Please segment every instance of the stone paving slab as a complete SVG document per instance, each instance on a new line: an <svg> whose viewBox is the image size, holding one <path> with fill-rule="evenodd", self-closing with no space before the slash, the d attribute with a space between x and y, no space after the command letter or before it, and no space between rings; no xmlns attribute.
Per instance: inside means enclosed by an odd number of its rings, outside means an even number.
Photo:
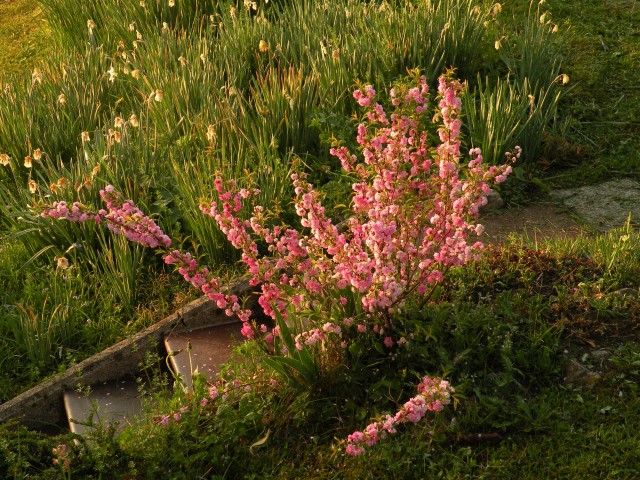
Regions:
<svg viewBox="0 0 640 480"><path fill-rule="evenodd" d="M187 388L192 386L192 375L194 371L204 374L211 382L219 371L220 365L227 361L231 354L233 343L243 338L240 332L243 323L237 322L205 328L181 330L173 332L165 338L165 345L173 369Z"/></svg>
<svg viewBox="0 0 640 480"><path fill-rule="evenodd" d="M73 433L80 434L86 433L95 427L87 424L104 425L116 422L121 425L131 424L134 417L142 411L143 401L142 397L138 390L138 385L135 378L129 377L121 379L92 385L88 392L66 391L63 396L65 409L69 422L70 429Z"/></svg>
<svg viewBox="0 0 640 480"><path fill-rule="evenodd" d="M632 224L640 224L640 183L631 179L617 179L594 185L555 191L550 193L551 198L559 202L578 216L592 228L598 231L604 231L624 225L630 214Z"/></svg>
<svg viewBox="0 0 640 480"><path fill-rule="evenodd" d="M0 423L15 419L30 428L48 431L58 431L67 421L63 400L63 392L75 390L78 386L84 387L115 379L127 375L134 375L139 371L140 365L148 352L156 352L164 356L163 340L168 333L183 328L195 328L229 322L229 318L217 308L215 304L205 297L201 297L145 330L77 364L66 371L56 375L0 405ZM246 279L241 279L229 289L232 293L242 297L250 295L251 290ZM254 308L253 301L250 301L250 308Z"/></svg>

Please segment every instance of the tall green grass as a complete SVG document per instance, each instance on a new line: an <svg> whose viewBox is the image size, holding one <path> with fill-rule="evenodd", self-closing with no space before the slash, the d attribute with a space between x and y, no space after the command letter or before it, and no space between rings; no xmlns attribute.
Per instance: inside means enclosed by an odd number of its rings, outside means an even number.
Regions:
<svg viewBox="0 0 640 480"><path fill-rule="evenodd" d="M198 212L198 203L210 200L215 172L261 189L259 201L285 217L291 213L289 175L296 158L313 167L311 179L324 184L336 165L328 156L326 124L319 130L312 121L319 118L350 130L355 108L351 93L356 83L372 83L379 91L408 69L420 68L432 83L445 67L454 66L470 83L466 116L472 144L483 148L489 161L500 162L503 151L520 142L531 160L557 105L560 59L556 49L547 45L554 33L532 10L520 28L504 27L495 8L469 0L397 2L346 0L256 2L255 8L240 1L169 1L79 0L41 0L58 45L50 63L13 80L0 93L0 152L11 156L10 166L0 166L0 236L22 243L29 256L25 270L44 267L70 252L81 276L102 287L114 308L114 324L124 326L140 299L145 273L163 268L151 255L112 237L101 227L40 219L40 205L58 200L76 201L100 208L98 189L110 183L150 214L184 248L196 251L214 267L237 258L211 220ZM22 163L38 149L43 156L29 168ZM497 37L506 45L497 53L493 47ZM36 318L47 309L30 305ZM26 307L22 318L30 318Z"/></svg>

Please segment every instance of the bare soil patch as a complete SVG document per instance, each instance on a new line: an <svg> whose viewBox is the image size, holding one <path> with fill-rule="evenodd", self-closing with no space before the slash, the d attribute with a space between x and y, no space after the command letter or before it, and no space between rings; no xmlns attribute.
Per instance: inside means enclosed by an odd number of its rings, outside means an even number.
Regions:
<svg viewBox="0 0 640 480"><path fill-rule="evenodd" d="M551 202L544 202L530 205L521 208L501 209L481 216L480 221L485 227L485 231L481 238L484 243L496 245L505 242L508 237L513 234L528 238L536 242L558 238L574 238L582 232L581 226L564 210L556 204Z"/></svg>

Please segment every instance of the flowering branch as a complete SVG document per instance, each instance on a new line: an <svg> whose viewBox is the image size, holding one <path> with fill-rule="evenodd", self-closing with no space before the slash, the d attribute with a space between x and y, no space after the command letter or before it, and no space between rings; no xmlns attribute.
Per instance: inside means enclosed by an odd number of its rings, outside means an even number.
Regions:
<svg viewBox="0 0 640 480"><path fill-rule="evenodd" d="M386 438L388 434L396 433L396 426L406 422L417 423L425 416L428 411L439 412L443 410L444 406L450 403L451 395L454 391L448 382L442 379L424 376L417 389L420 393L406 402L393 416L387 415L384 420L377 421L370 424L362 431L356 431L348 436L346 450L347 454L354 456L364 453L365 446L373 446L380 440Z"/></svg>

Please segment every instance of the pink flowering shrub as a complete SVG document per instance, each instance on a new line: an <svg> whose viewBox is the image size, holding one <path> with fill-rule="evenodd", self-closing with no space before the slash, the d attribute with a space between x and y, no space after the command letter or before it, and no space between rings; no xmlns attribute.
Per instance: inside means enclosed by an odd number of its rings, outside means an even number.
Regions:
<svg viewBox="0 0 640 480"><path fill-rule="evenodd" d="M389 92L393 110L389 115L376 99L376 91L369 85L354 92L354 98L366 111L357 131L360 157L342 146L330 149L354 180L351 216L342 230L327 217L318 192L303 173L292 174L295 191L294 203L302 229L281 226L267 227L267 214L261 206L255 206L249 219L240 218L243 202L260 192L239 187L234 180L215 179L216 201L199 206L203 213L214 218L233 246L240 249L251 278L250 283L261 288L259 302L266 314L276 319L276 310L288 322L290 310L304 318L301 325L311 330L296 332L296 348L325 339L327 317L359 332L365 331L368 323L385 336L385 346L393 346L390 317L401 311L412 296L425 297L442 281L447 270L478 258L484 245L475 239L484 230L481 225L473 223L490 190L489 184L503 182L511 171L510 163L519 156L519 147L504 166L484 166L480 149L472 149L465 165L460 150L460 95L463 85L448 74L439 78L436 119L441 122L437 132L440 142L433 148L427 131L429 90L424 77L414 77L412 86L401 82ZM70 209L63 201L45 207L42 216L77 221L105 221L111 230L145 246L169 248L172 242L153 221L111 187L99 191L108 208L95 213L75 202ZM250 323L250 311L242 309L236 296L225 293L221 281L189 253L174 250L164 253L164 261L175 266L184 279L203 292L229 315L237 315L244 323L242 333L249 338L259 334L268 341L278 336L278 326L269 332L266 326ZM268 255L260 256L258 241L267 245ZM329 331L341 335L340 327L334 322Z"/></svg>
<svg viewBox="0 0 640 480"><path fill-rule="evenodd" d="M308 181L305 173L294 173L292 178L295 189L295 207L303 230L278 226L267 229L265 213L261 206L255 207L251 218L243 220L239 216L244 200L256 194L248 189L239 189L233 180L226 183L219 177L215 184L219 200L201 206L201 210L215 219L234 246L242 251L242 259L248 267L252 284L261 286L262 295L259 301L266 313L273 317L276 309L285 316L289 307L298 313L330 308L336 313L332 318L349 318L348 312L362 310L371 323L383 322L388 332L390 316L401 311L410 296L425 296L442 280L447 269L477 259L484 246L474 238L482 233L483 226L473 223L490 190L489 184L503 182L511 171L510 162L519 156L519 148L504 166L485 166L479 149L471 149L468 163L463 165L460 150L460 93L464 85L448 76L439 78L437 119L442 122L438 132L440 143L434 149L424 126L427 121L428 89L424 77L416 78L415 86L399 85L391 91L392 114L388 115L376 98L376 91L369 85L353 94L358 104L366 108L365 119L357 128L357 138L362 159L343 146L331 149L346 171L354 177L351 215L342 231L327 217L318 192ZM257 238L268 245L269 256L259 256ZM347 305L347 297L355 299L360 305Z"/></svg>
<svg viewBox="0 0 640 480"><path fill-rule="evenodd" d="M234 179L215 178L216 200L199 205L202 212L214 219L233 246L240 250L250 276L250 284L261 288L259 303L276 324L272 330L251 320L251 310L243 309L237 297L227 293L221 280L189 253L170 249L172 243L155 222L109 186L99 192L107 208L94 212L77 202L70 207L63 201L43 208L42 217L79 221L105 222L111 231L124 234L129 240L162 251L165 263L174 266L187 282L199 289L229 315L237 315L243 323L242 333L248 338L258 337L273 355L264 359L266 364L297 385L314 385L322 371L319 363L329 341L346 348L350 339L370 330L382 336L384 348L392 349L407 342L396 336L391 322L413 299L427 299L449 269L479 258L484 246L477 239L484 228L475 222L492 185L504 181L511 172L511 163L521 155L518 147L503 166L485 166L479 148L470 149L468 161L460 153L460 94L464 86L449 74L439 77L436 114L438 142L434 147L429 131L428 87L425 78L414 75L413 83L399 82L390 92L391 113L376 101L376 92L370 84L354 92L355 101L366 110L356 136L359 147L355 153L340 145L330 150L353 180L350 218L340 227L327 216L319 193L302 172L293 173L294 204L301 228L279 225L269 226L270 215L260 205L254 207L249 218L243 218L243 203L260 192L238 186ZM405 403L397 413L348 436L347 452L356 456L388 434L395 432L397 424L420 421L428 411L440 411L450 400L451 387L446 381L424 377L418 388L419 394ZM180 421L184 412L158 418L161 425ZM213 397L200 399L204 407ZM269 254L259 253L264 246Z"/></svg>
<svg viewBox="0 0 640 480"><path fill-rule="evenodd" d="M422 419L428 411L439 412L443 410L444 406L450 403L451 395L454 391L448 382L442 379L425 376L417 387L419 394L407 401L393 416L388 415L382 420L371 423L362 431L356 431L348 436L346 450L347 454L355 456L362 454L365 450L365 446L372 446L389 434L397 433L396 426L407 422L416 423Z"/></svg>

